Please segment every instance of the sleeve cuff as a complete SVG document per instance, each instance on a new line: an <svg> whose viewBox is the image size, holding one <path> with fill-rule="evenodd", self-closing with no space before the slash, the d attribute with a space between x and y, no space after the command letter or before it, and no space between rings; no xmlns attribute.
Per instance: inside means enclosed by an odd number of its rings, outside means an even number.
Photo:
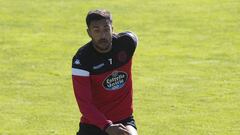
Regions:
<svg viewBox="0 0 240 135"><path fill-rule="evenodd" d="M103 131L104 131L110 126L113 124L112 121L107 121L110 122L103 127Z"/></svg>

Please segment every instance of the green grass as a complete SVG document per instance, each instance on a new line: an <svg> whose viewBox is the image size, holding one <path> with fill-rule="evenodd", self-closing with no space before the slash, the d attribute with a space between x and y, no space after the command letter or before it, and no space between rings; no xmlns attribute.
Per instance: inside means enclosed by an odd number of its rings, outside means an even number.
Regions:
<svg viewBox="0 0 240 135"><path fill-rule="evenodd" d="M87 36L85 21L85 16L90 9L105 8L112 12L114 29L117 32L128 30L134 31L139 36L139 45L134 57L133 75L134 81L134 106L139 135L240 135L240 20L240 1L236 0L133 0L112 1L104 0L0 0L0 131L0 135L68 135L73 134L77 131L80 114L73 93L71 79L71 58L78 48L90 40Z"/></svg>

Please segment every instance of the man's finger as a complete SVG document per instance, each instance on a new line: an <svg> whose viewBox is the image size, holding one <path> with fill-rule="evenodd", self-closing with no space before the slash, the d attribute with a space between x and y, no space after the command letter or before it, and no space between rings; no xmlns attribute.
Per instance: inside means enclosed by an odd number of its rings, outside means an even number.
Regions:
<svg viewBox="0 0 240 135"><path fill-rule="evenodd" d="M123 135L131 135L131 133L126 129L120 127L119 129L120 129Z"/></svg>
<svg viewBox="0 0 240 135"><path fill-rule="evenodd" d="M122 128L127 130L127 129L124 125L120 123L120 124L117 125Z"/></svg>

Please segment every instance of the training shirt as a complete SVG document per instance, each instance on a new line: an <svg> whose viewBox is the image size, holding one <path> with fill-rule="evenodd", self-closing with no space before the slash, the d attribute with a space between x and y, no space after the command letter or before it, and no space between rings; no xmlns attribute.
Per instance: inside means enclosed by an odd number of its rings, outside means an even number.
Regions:
<svg viewBox="0 0 240 135"><path fill-rule="evenodd" d="M133 33L129 32L124 32L112 36L112 48L110 52L104 53L100 53L95 50L91 41L79 49L72 59L72 78L74 91L75 95L80 111L82 114L81 123L91 124L96 126L104 130L107 126L114 122L122 120L132 115L133 111L132 102L132 75L131 73L132 59L135 49L137 45L137 37Z"/></svg>

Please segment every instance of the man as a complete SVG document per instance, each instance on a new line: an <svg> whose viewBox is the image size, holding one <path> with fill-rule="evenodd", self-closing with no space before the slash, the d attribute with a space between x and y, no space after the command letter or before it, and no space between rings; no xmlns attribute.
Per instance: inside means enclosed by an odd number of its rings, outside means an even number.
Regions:
<svg viewBox="0 0 240 135"><path fill-rule="evenodd" d="M75 96L80 110L82 114L79 131L78 131L77 135L137 135L137 129L132 115L133 111L132 102L132 78L131 71L132 59L137 43L137 38L132 32L125 32L117 34L113 34L112 19L110 12L103 10L94 10L96 11L91 11L87 14L86 21L88 27L87 30L89 36L92 40L88 43L79 49L73 58L72 63L72 77Z"/></svg>

